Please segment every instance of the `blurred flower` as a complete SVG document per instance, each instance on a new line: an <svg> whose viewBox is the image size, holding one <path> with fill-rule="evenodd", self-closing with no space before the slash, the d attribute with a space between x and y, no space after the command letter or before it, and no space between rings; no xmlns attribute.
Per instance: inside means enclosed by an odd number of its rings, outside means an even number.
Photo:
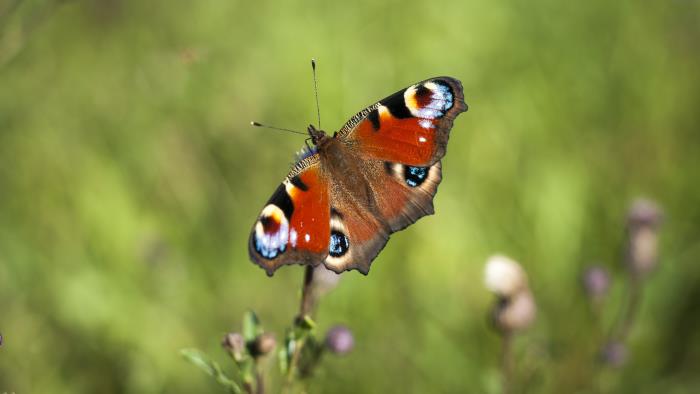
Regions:
<svg viewBox="0 0 700 394"><path fill-rule="evenodd" d="M312 285L313 287L313 292L315 297L320 297L328 293L336 287L340 280L341 275L330 270L326 268L323 264L320 264L314 268Z"/></svg>
<svg viewBox="0 0 700 394"><path fill-rule="evenodd" d="M663 220L663 214L659 206L654 202L650 200L641 198L634 201L628 213L628 228L632 228L636 227L645 226L651 227L655 229L660 225Z"/></svg>
<svg viewBox="0 0 700 394"><path fill-rule="evenodd" d="M661 209L653 202L648 200L640 199L633 203L628 214L627 228L628 234L628 241L626 254L628 267L637 275L645 275L652 271L656 266L658 259L658 230L662 221L662 214Z"/></svg>
<svg viewBox="0 0 700 394"><path fill-rule="evenodd" d="M608 272L604 267L598 265L594 265L589 267L584 271L582 279L584 288L589 296L594 299L600 299L605 296L610 286L610 276Z"/></svg>
<svg viewBox="0 0 700 394"><path fill-rule="evenodd" d="M492 312L492 320L496 328L503 333L509 333L522 330L530 326L536 317L536 304L527 282L527 275L519 264L510 258L500 255L494 255L487 260L484 277L485 286L498 297Z"/></svg>
<svg viewBox="0 0 700 394"><path fill-rule="evenodd" d="M620 367L626 363L628 354L626 346L621 342L613 341L606 344L602 351L601 355L604 362L609 365L615 367Z"/></svg>
<svg viewBox="0 0 700 394"><path fill-rule="evenodd" d="M346 327L342 325L338 325L327 331L325 342L327 349L336 354L342 355L351 351L354 345L354 339L350 330Z"/></svg>
<svg viewBox="0 0 700 394"><path fill-rule="evenodd" d="M263 333L257 337L252 347L253 351L252 352L254 356L261 356L269 353L273 351L276 346L276 339L272 333Z"/></svg>
<svg viewBox="0 0 700 394"><path fill-rule="evenodd" d="M231 354L235 361L242 361L246 354L246 345L244 337L239 333L227 333L222 342L222 347Z"/></svg>
<svg viewBox="0 0 700 394"><path fill-rule="evenodd" d="M500 298L493 310L493 322L498 329L503 332L514 332L523 330L529 327L535 319L536 315L536 305L532 293L528 290L523 290L509 298Z"/></svg>
<svg viewBox="0 0 700 394"><path fill-rule="evenodd" d="M494 255L487 260L484 278L485 286L491 291L499 296L509 298L522 290L527 288L527 278L525 273L518 263L508 257L500 255Z"/></svg>

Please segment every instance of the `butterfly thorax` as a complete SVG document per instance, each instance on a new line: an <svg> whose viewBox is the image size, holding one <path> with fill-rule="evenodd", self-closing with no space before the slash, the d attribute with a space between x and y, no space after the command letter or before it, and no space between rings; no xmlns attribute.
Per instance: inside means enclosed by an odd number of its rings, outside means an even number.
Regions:
<svg viewBox="0 0 700 394"><path fill-rule="evenodd" d="M307 129L312 141L316 146L323 171L328 175L331 181L331 190L337 192L343 192L357 197L361 200L366 201L370 199L366 187L366 183L360 163L361 161L355 154L350 147L338 138L336 138L337 134L330 136L323 131L316 129L312 124Z"/></svg>

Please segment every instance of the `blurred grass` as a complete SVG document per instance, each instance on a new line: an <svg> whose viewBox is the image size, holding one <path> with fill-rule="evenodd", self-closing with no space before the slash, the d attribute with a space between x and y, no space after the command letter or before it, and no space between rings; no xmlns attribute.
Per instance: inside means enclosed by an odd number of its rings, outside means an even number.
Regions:
<svg viewBox="0 0 700 394"><path fill-rule="evenodd" d="M311 392L493 392L498 389L498 341L485 322L491 299L480 282L485 257L498 250L521 260L528 271L540 309L536 326L517 343L527 392L692 392L700 383L695 367L700 364L697 299L700 294L700 189L699 180L700 4L693 0L560 3L556 1L430 2L184 2L0 0L0 333L0 392L215 392L220 389L179 357L178 349L196 346L226 362L217 342L224 332L239 326L242 311L255 308L268 328L281 334L293 315L302 269L282 268L272 280L247 260L246 239L257 213L283 176L303 139L247 127L250 119L301 130L316 118L308 59L318 58L323 128L334 129L366 105L416 81L444 74L462 79L470 111L457 120L444 163L444 179L435 203L437 214L392 237L367 278L352 272L320 306L321 328L342 321L354 330L358 346L348 358L330 359L311 385ZM662 264L650 282L630 344L631 362L624 370L594 374L598 329L579 288L579 273L588 262L601 261L622 278L621 255L625 210L638 194L654 198L665 208L667 218L662 235ZM622 289L618 282L608 307L616 307Z"/></svg>

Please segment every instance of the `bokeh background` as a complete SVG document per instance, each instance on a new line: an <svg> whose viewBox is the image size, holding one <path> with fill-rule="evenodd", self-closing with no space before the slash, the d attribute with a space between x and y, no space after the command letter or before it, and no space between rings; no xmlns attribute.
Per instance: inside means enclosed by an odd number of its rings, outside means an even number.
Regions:
<svg viewBox="0 0 700 394"><path fill-rule="evenodd" d="M402 1L326 2L215 1L195 2L116 0L92 1L2 0L0 4L0 334L0 393L223 392L214 381L179 357L179 348L199 347L230 368L219 342L224 333L239 327L244 310L254 308L268 330L282 334L297 310L302 268L285 267L269 278L247 259L246 240L258 212L287 171L304 137L248 127L250 119L301 130L316 118L309 58L318 58L319 96L324 128L333 130L366 105L416 81L443 74L461 79L470 110L457 119L444 162L444 180L435 201L436 214L393 236L366 277L354 272L345 274L338 288L322 301L318 313L319 333L340 322L353 329L357 348L344 358L328 357L308 388L312 392L499 392L499 340L486 319L494 299L481 283L484 261L494 252L506 253L524 265L539 308L535 326L515 340L519 392L692 392L700 386L700 237L700 50L700 2L693 0L639 1ZM666 213L660 240L661 260L646 286L640 312L628 340L629 360L621 369L603 367L596 361L601 338L623 300L625 217L630 202L641 195L656 200ZM609 268L615 280L598 319L580 286L581 271L594 261ZM272 364L271 385L280 378Z"/></svg>

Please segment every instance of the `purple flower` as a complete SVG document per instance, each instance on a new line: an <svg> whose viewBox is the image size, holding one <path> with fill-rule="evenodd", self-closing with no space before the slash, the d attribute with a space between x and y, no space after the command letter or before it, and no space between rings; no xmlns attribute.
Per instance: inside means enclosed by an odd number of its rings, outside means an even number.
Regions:
<svg viewBox="0 0 700 394"><path fill-rule="evenodd" d="M354 339L350 330L346 327L342 325L337 325L330 329L327 333L325 342L327 349L336 354L342 355L351 351L354 345Z"/></svg>
<svg viewBox="0 0 700 394"><path fill-rule="evenodd" d="M589 296L592 298L597 299L604 297L609 289L611 280L608 270L601 266L595 265L587 268L582 276L584 288Z"/></svg>

